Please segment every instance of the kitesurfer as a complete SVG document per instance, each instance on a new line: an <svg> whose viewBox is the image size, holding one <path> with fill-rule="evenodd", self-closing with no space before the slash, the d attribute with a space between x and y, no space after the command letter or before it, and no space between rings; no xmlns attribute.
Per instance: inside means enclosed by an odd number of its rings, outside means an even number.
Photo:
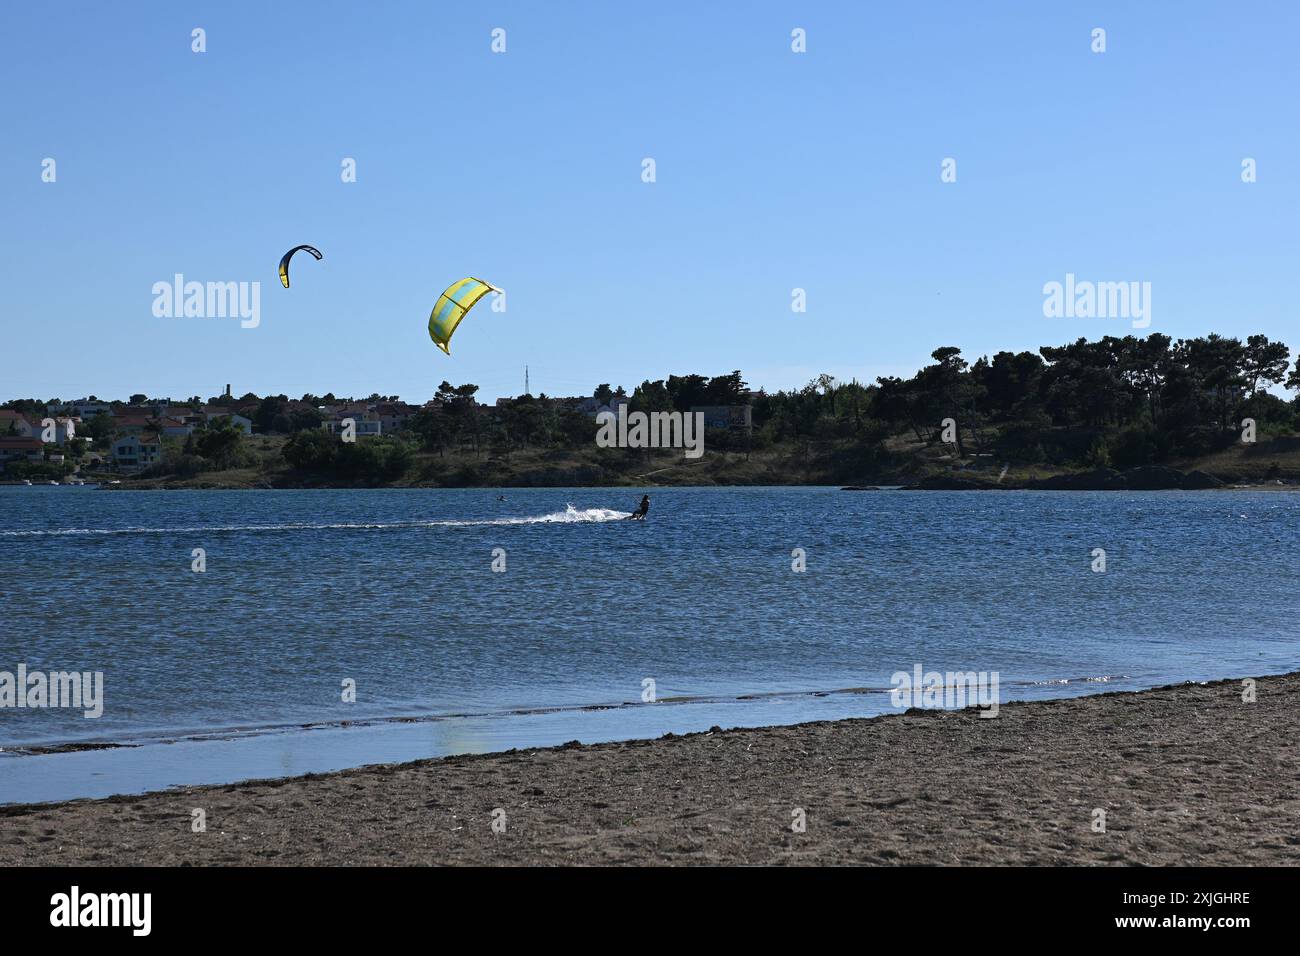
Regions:
<svg viewBox="0 0 1300 956"><path fill-rule="evenodd" d="M644 520L648 511L650 502L648 494L643 496L638 509L630 514L627 520Z"/></svg>

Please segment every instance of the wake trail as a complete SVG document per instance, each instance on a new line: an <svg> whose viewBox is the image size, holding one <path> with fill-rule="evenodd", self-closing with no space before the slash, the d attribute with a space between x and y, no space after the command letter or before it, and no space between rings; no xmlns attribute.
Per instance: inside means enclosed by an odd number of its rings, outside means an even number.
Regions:
<svg viewBox="0 0 1300 956"><path fill-rule="evenodd" d="M239 532L281 532L335 530L395 530L442 527L519 526L553 524L580 524L601 523L625 519L629 513L605 508L578 509L569 503L565 510L537 516L484 519L448 519L383 522L333 522L327 523L295 522L265 525L230 525L156 528L134 527L113 529L89 528L46 530L0 530L0 538L30 538L72 536L97 536Z"/></svg>

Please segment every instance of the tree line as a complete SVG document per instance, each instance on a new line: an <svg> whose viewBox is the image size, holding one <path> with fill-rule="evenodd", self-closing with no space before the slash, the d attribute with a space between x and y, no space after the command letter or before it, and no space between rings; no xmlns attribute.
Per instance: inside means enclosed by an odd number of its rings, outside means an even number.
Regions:
<svg viewBox="0 0 1300 956"><path fill-rule="evenodd" d="M882 377L869 384L821 375L797 390L751 391L739 370L721 375L686 374L642 382L631 391L602 382L592 392L599 404L627 401L631 411L688 411L699 406L749 405L754 426L749 430L709 429L708 449L752 452L784 447L796 453L828 453L861 470L887 466L916 447L940 444L944 420L953 420L957 455L986 454L1011 462L1048 463L1064 467L1128 467L1206 455L1238 441L1243 419L1253 419L1259 439L1293 434L1300 425L1300 397L1288 400L1269 390L1280 387L1300 392L1300 361L1291 367L1289 347L1259 334L1240 339L1214 335L1176 340L1157 332L1142 338L1109 336L1021 352L1002 351L968 362L956 346L943 346L910 378ZM352 479L393 480L406 472L417 452L505 457L523 449L591 449L597 425L589 410L577 410L574 400L527 394L486 407L478 402L478 385L441 382L431 401L415 412L398 432L349 444L323 430L315 404L333 404L334 396L306 395L295 409L285 396L242 396L241 405L258 404L251 415L257 432L289 434L280 453L286 465L302 472ZM195 433L160 471L184 472L239 467L250 462L237 428L214 426ZM374 394L370 401L397 401L397 397ZM22 411L28 401L6 403ZM108 423L95 422L95 438Z"/></svg>

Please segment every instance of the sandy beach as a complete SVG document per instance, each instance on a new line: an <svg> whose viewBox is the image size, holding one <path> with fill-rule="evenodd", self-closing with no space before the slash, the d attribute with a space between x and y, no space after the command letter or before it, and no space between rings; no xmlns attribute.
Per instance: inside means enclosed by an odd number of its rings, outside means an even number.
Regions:
<svg viewBox="0 0 1300 956"><path fill-rule="evenodd" d="M1258 679L1255 703L1243 703L1241 680L1003 706L994 720L966 711L916 711L877 718L728 731L629 742L455 757L285 780L190 788L136 797L0 808L0 865L326 865L1027 864L1300 864L1300 673ZM202 809L207 831L192 832L192 813ZM40 756L18 765L19 772L40 773ZM1105 832L1095 832L1096 810L1105 810ZM798 810L806 821L804 833L791 829Z"/></svg>

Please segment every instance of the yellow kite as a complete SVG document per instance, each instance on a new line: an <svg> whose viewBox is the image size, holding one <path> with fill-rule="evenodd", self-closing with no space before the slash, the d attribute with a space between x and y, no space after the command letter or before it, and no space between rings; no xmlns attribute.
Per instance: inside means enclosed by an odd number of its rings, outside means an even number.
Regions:
<svg viewBox="0 0 1300 956"><path fill-rule="evenodd" d="M452 284L439 297L431 313L428 325L429 335L436 345L448 355L450 338L463 318L481 298L491 292L501 291L478 278L466 277Z"/></svg>

